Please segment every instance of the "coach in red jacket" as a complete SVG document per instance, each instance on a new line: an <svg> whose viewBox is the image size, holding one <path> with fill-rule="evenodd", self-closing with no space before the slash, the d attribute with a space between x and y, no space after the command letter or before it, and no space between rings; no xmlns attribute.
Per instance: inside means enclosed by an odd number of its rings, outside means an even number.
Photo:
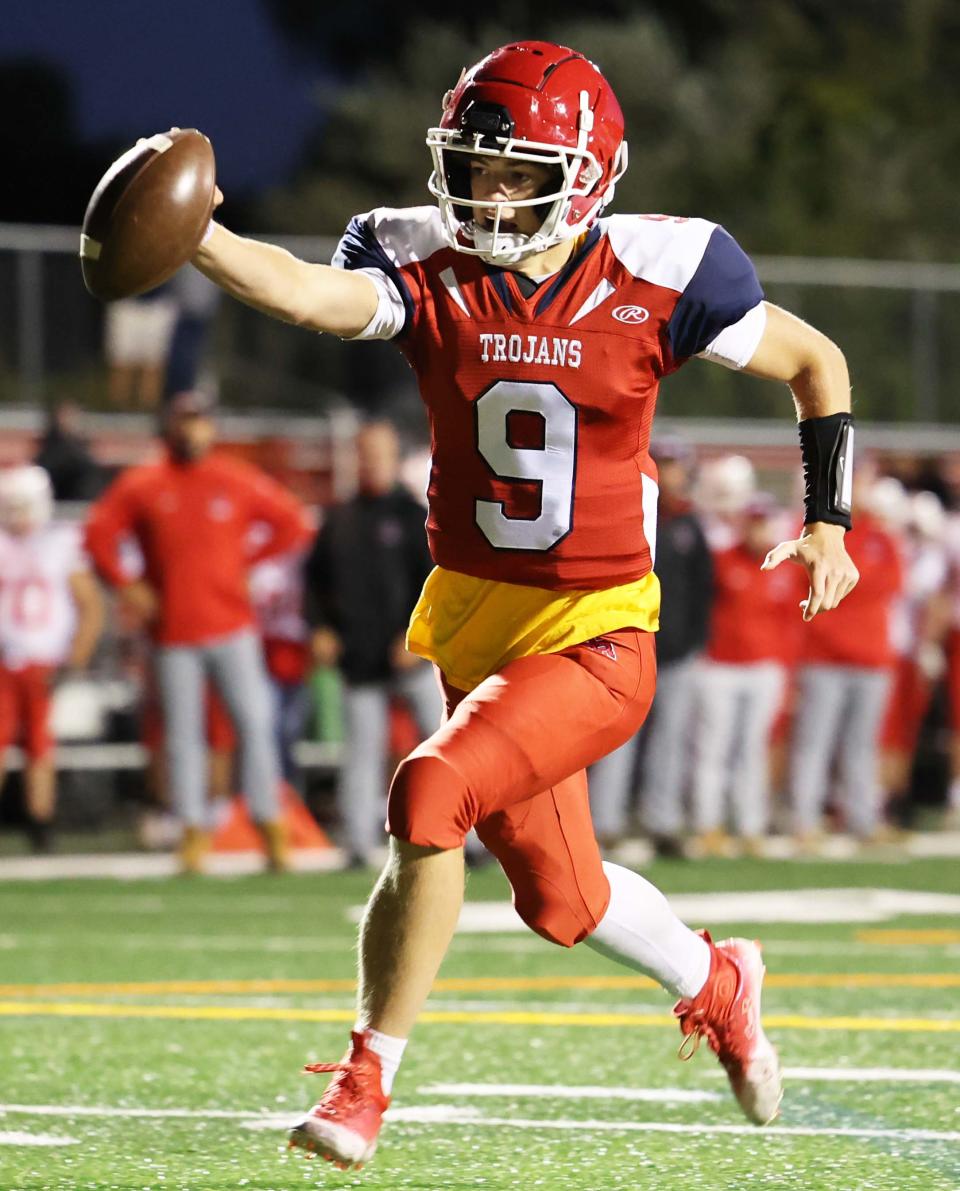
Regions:
<svg viewBox="0 0 960 1191"><path fill-rule="evenodd" d="M238 734L241 784L255 820L261 827L274 868L285 865L285 847L277 804L278 764L272 736L268 690L249 592L249 571L254 562L302 546L310 535L301 507L291 495L256 468L213 450L216 434L211 400L205 392L193 391L174 395L163 414L162 431L167 453L161 461L132 468L119 477L92 509L87 528L87 548L99 572L147 627L155 641L157 676L165 724L165 751L174 801L185 828L180 857L185 870L199 870L209 843L205 797L204 688L209 677L227 705ZM143 578L131 579L121 560L121 542L131 536L138 544L144 560ZM249 546L252 525L266 524L271 534L257 550Z"/></svg>

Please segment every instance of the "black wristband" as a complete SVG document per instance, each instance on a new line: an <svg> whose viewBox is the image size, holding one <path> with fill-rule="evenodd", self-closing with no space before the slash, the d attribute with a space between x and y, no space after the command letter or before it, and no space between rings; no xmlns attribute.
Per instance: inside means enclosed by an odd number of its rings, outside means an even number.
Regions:
<svg viewBox="0 0 960 1191"><path fill-rule="evenodd" d="M854 420L850 413L837 413L826 416L811 418L799 422L799 429L805 488L805 523L823 522L842 526L848 530L852 527L851 504L854 434Z"/></svg>

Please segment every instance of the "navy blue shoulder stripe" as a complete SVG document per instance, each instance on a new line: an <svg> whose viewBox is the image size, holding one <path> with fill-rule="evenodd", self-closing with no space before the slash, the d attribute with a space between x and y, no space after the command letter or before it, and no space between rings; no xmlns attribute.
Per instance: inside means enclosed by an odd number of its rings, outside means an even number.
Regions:
<svg viewBox="0 0 960 1191"><path fill-rule="evenodd" d="M404 305L405 315L404 325L401 334L405 334L409 329L415 313L414 301L404 277L377 239L369 223L355 215L350 221L338 246L335 256L346 270L356 270L364 268L376 268L385 273L396 285Z"/></svg>
<svg viewBox="0 0 960 1191"><path fill-rule="evenodd" d="M674 359L681 360L702 352L723 329L737 322L764 298L753 264L734 239L721 227L717 227L712 234L699 266L684 290L667 326L667 333Z"/></svg>

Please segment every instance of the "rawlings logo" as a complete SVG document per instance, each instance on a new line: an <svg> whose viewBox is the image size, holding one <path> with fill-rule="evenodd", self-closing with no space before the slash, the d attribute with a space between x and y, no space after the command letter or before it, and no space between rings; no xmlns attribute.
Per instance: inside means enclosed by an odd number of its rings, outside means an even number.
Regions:
<svg viewBox="0 0 960 1191"><path fill-rule="evenodd" d="M646 308L636 305L625 305L615 308L612 312L612 317L622 323L632 325L638 325L647 321L649 317L649 312Z"/></svg>

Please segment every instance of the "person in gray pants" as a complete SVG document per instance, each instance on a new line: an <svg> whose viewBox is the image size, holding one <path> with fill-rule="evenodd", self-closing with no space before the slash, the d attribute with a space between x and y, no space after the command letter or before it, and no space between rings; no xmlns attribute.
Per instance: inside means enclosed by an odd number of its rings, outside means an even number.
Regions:
<svg viewBox="0 0 960 1191"><path fill-rule="evenodd" d="M338 803L348 867L364 867L372 861L373 850L385 841L385 803L388 783L389 705L392 696L406 700L424 737L434 731L442 718L442 699L432 666L405 650L405 626L432 565L424 527L425 509L398 483L400 455L397 434L388 422L374 422L363 427L357 437L358 493L351 499L329 509L305 566L305 612L312 629L313 660L320 666L338 665L343 677L345 753L338 784Z"/></svg>
<svg viewBox="0 0 960 1191"><path fill-rule="evenodd" d="M880 796L878 738L891 684L894 657L890 632L891 610L904 584L901 547L890 529L866 509L858 513L857 527L851 534L850 552L861 573L861 584L825 626L821 617L803 626L803 650L798 674L797 709L791 749L791 784L793 829L800 852L817 849L823 808L830 792L834 759L842 793L842 810L847 830L861 841L882 840L884 828Z"/></svg>
<svg viewBox="0 0 960 1191"><path fill-rule="evenodd" d="M691 756L690 733L698 660L706 641L712 598L712 559L704 534L690 503L689 492L694 456L692 446L680 438L665 438L654 442L651 450L658 467L660 487L655 567L662 589L660 628L657 639L658 680L650 718L641 733L591 767L589 777L591 810L598 839L610 848L626 831L638 754L643 751L640 806L643 825L657 853L667 856L682 856L685 821L684 800Z"/></svg>

